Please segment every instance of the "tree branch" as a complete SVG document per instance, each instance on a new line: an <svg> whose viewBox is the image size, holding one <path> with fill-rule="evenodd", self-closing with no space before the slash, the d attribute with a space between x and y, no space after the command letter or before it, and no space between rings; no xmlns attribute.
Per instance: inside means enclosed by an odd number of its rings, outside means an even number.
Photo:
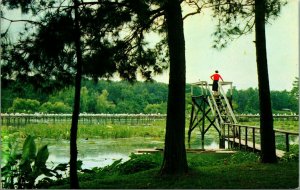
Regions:
<svg viewBox="0 0 300 190"><path fill-rule="evenodd" d="M30 20L22 19L17 20L9 19L5 17L1 16L1 20L2 19L12 22L10 23L17 22L26 22L32 24L38 25L41 26L45 26L40 22Z"/></svg>
<svg viewBox="0 0 300 190"><path fill-rule="evenodd" d="M192 16L196 14L198 14L202 11L197 10L197 11L186 14L183 18L184 21L187 17Z"/></svg>

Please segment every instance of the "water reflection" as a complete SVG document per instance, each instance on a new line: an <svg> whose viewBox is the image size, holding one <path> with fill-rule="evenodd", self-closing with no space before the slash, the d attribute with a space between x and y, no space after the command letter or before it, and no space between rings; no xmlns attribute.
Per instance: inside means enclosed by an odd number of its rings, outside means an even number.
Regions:
<svg viewBox="0 0 300 190"><path fill-rule="evenodd" d="M163 147L164 142L156 139L150 138L123 138L121 139L87 139L89 140L82 139L78 140L78 160L82 160L83 162L82 168L86 169L90 169L94 167L103 167L112 164L115 160L122 159L123 162L129 159L129 155L136 149L141 148L159 148ZM60 140L59 142L54 139L44 139L38 143L44 144L48 144L49 153L50 153L47 165L51 167L56 165L60 163L68 163L70 158L69 153L69 141L65 140Z"/></svg>
<svg viewBox="0 0 300 190"><path fill-rule="evenodd" d="M79 139L77 143L78 149L78 159L83 161L82 169L90 169L94 167L103 167L112 164L115 160L122 159L123 162L129 159L129 155L137 149L146 148L164 148L164 142L162 139L148 138L140 138L131 138L109 139ZM68 163L70 158L69 153L69 141L65 140L46 139L42 139L38 144L48 144L49 151L50 155L47 164L50 168L57 165L60 163ZM219 146L214 137L207 136L205 140L205 149L218 149ZM200 138L193 138L191 142L191 148L201 148L201 143Z"/></svg>

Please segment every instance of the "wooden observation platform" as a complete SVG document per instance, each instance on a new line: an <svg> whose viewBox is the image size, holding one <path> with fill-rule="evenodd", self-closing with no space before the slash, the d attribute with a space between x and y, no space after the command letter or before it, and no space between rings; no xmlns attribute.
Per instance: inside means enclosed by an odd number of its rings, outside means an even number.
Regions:
<svg viewBox="0 0 300 190"><path fill-rule="evenodd" d="M193 130L197 127L199 127L201 134L202 149L204 149L204 137L207 131L212 127L218 132L220 141L220 148L225 148L225 123L238 124L232 108L232 82L219 82L219 87L218 94L214 95L211 89L212 84L205 81L199 81L191 84L192 108L191 112L190 123L188 133L188 142L190 143L191 134ZM225 86L229 86L229 94L226 95L224 88ZM238 131L236 130L232 132L237 136ZM206 127L205 123L206 119L208 122L208 126Z"/></svg>
<svg viewBox="0 0 300 190"><path fill-rule="evenodd" d="M233 147L245 148L247 150L257 151L261 151L260 144L256 144L257 132L260 131L260 128L255 126L249 126L238 124L238 123L232 108L232 97L233 93L232 88L232 82L219 82L219 86L218 93L214 95L211 89L212 84L208 84L208 82L204 81L199 81L191 84L192 107L189 127L188 134L188 141L190 145L190 140L192 131L197 127L199 127L201 135L202 149L204 149L204 137L208 130L213 127L218 133L220 142L219 144L219 148L224 149L226 140L228 143L228 148ZM285 151L276 149L276 156L280 158L284 156L285 152L289 152L289 147L290 145L289 138L291 135L299 137L299 133L295 132L280 130L275 130L273 132L283 134L285 137L285 141L286 147ZM227 95L224 88L229 87L227 90ZM204 123L207 121L208 125Z"/></svg>

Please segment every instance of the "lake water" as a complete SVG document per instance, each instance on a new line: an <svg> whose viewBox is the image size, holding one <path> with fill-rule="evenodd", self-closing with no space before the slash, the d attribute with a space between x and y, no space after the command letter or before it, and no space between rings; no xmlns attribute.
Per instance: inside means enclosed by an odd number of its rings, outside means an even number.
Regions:
<svg viewBox="0 0 300 190"><path fill-rule="evenodd" d="M136 149L151 148L164 148L164 141L160 139L150 138L131 138L109 139L78 139L77 143L78 151L78 159L83 161L82 169L90 169L94 167L103 167L112 164L115 160L122 159L122 161L128 160L131 153L135 152ZM70 158L69 155L69 141L65 140L43 139L36 142L40 145L48 144L49 153L50 153L47 163L48 166L51 167L58 165L60 163L68 163ZM218 139L212 139L206 138L205 149L218 149L219 146L217 142ZM201 148L201 141L198 139L192 139L190 148ZM189 147L186 145L187 149Z"/></svg>

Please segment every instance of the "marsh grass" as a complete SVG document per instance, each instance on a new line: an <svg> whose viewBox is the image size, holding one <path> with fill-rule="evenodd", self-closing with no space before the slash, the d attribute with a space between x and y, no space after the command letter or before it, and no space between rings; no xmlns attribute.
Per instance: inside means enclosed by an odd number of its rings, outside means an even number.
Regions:
<svg viewBox="0 0 300 190"><path fill-rule="evenodd" d="M142 137L163 137L165 133L165 128L162 122L157 122L150 125L138 126L124 125L114 124L116 125L108 124L110 125L100 124L79 124L78 131L78 138L119 138ZM56 124L30 124L20 127L6 126L2 126L2 136L7 134L18 133L20 138L23 138L29 135L42 138L68 139L69 139L70 135L70 123L58 123Z"/></svg>
<svg viewBox="0 0 300 190"><path fill-rule="evenodd" d="M283 120L274 120L274 129L277 129L291 131L298 132L299 130L299 121ZM240 122L240 124L245 125L255 126L259 126L260 124L260 122L258 121L249 121L247 122Z"/></svg>

